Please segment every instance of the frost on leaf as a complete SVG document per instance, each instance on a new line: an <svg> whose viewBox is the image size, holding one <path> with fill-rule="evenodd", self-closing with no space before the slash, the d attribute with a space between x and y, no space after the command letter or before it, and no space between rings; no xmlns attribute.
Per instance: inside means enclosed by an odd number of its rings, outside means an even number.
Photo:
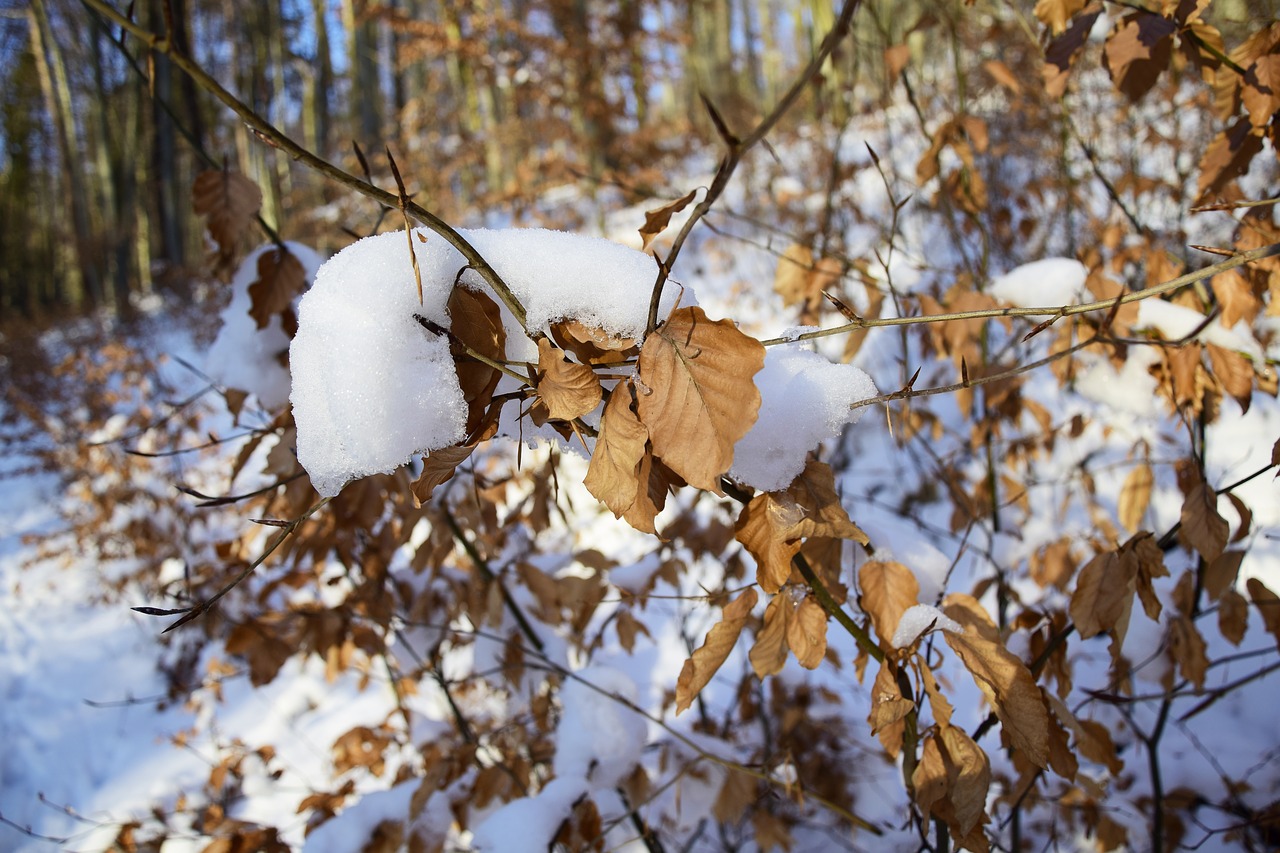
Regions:
<svg viewBox="0 0 1280 853"><path fill-rule="evenodd" d="M761 397L751 378L764 366L764 346L738 330L730 320L709 321L701 308L691 307L674 311L668 321L644 341L636 371L644 389L638 398L638 415L649 431L654 454L685 481L696 488L720 494L719 479L732 466L734 445L755 423Z"/></svg>
<svg viewBox="0 0 1280 853"><path fill-rule="evenodd" d="M1011 743L1039 767L1046 768L1049 762L1048 725L1047 711L1040 690L1025 663L1000 643L986 639L971 628L962 633L943 632L946 641L971 674L999 719Z"/></svg>
<svg viewBox="0 0 1280 853"><path fill-rule="evenodd" d="M685 663L679 676L676 689L676 714L682 713L687 708L720 668L736 644L741 631L759 597L753 588L749 588L736 599L724 608L722 620L711 628L704 642Z"/></svg>
<svg viewBox="0 0 1280 853"><path fill-rule="evenodd" d="M548 418L571 421L595 409L602 397L601 382L590 367L567 360L563 351L556 347L546 337L538 340L539 363L538 368L540 375L537 385L538 396L546 406Z"/></svg>
<svg viewBox="0 0 1280 853"><path fill-rule="evenodd" d="M193 188L193 208L198 215L206 217L208 230L224 256L233 254L236 244L250 226L261 207L262 195L257 185L242 174L233 170L207 170L197 175Z"/></svg>

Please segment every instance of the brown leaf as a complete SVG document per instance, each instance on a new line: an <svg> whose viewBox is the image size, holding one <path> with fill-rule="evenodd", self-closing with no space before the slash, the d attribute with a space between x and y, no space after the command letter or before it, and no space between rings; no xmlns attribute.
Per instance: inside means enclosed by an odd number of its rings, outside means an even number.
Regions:
<svg viewBox="0 0 1280 853"><path fill-rule="evenodd" d="M637 355L639 351L634 339L613 336L598 328L588 326L577 320L568 319L551 323L549 327L553 340L563 349L576 355L583 364L598 365L619 363Z"/></svg>
<svg viewBox="0 0 1280 853"><path fill-rule="evenodd" d="M982 637L997 643L1000 638L999 628L986 609L974 596L967 593L956 592L947 594L943 601L942 609L944 614L964 627L972 626Z"/></svg>
<svg viewBox="0 0 1280 853"><path fill-rule="evenodd" d="M1197 205L1212 201L1231 182L1246 172L1255 155L1262 151L1263 137L1255 132L1247 119L1242 118L1218 134L1205 150L1199 165L1200 175L1198 180Z"/></svg>
<svg viewBox="0 0 1280 853"><path fill-rule="evenodd" d="M1118 516L1122 525L1130 531L1137 531L1149 505L1153 482L1153 475L1149 464L1144 460L1129 473L1121 487L1118 504Z"/></svg>
<svg viewBox="0 0 1280 853"><path fill-rule="evenodd" d="M1254 128L1261 129L1266 128L1280 110L1280 53L1272 53L1260 57L1248 68L1244 77L1240 94L1243 105Z"/></svg>
<svg viewBox="0 0 1280 853"><path fill-rule="evenodd" d="M869 615L882 646L888 645L905 611L918 603L919 585L913 573L900 563L889 561L869 561L859 568L859 582L861 589L861 608Z"/></svg>
<svg viewBox="0 0 1280 853"><path fill-rule="evenodd" d="M1181 674L1199 690L1203 688L1208 666L1206 642L1189 616L1183 615L1170 622L1168 632L1169 654L1176 663Z"/></svg>
<svg viewBox="0 0 1280 853"><path fill-rule="evenodd" d="M1187 495L1182 508L1180 537L1186 546L1195 550L1208 562L1215 560L1225 549L1229 536L1229 524L1217 511L1217 496L1213 488L1202 480L1195 484Z"/></svg>
<svg viewBox="0 0 1280 853"><path fill-rule="evenodd" d="M736 644L741 631L757 601L757 594L754 588L749 588L724 608L721 620L710 629L704 642L685 663L679 676L676 689L676 715L687 708L720 668Z"/></svg>
<svg viewBox="0 0 1280 853"><path fill-rule="evenodd" d="M1087 0L1037 0L1034 10L1035 15L1055 36L1063 32L1071 18L1085 7Z"/></svg>
<svg viewBox="0 0 1280 853"><path fill-rule="evenodd" d="M823 659L827 648L827 613L811 594L802 600L788 621L787 628L787 642L801 666L807 669L816 669Z"/></svg>
<svg viewBox="0 0 1280 853"><path fill-rule="evenodd" d="M793 243L788 247L780 258L775 272L774 291L782 297L784 306L789 308L799 303L804 303L812 297L809 286L814 260L813 253L810 248L798 243Z"/></svg>
<svg viewBox="0 0 1280 853"><path fill-rule="evenodd" d="M1021 95L1023 90L1022 83L1010 68L1004 63L998 60L993 59L983 62L983 68L997 83L1016 95Z"/></svg>
<svg viewBox="0 0 1280 853"><path fill-rule="evenodd" d="M1251 402L1254 373L1253 367L1249 360L1239 353L1214 344L1210 343L1206 345L1214 375L1222 385L1223 391L1240 405L1244 413L1248 412Z"/></svg>
<svg viewBox="0 0 1280 853"><path fill-rule="evenodd" d="M1280 646L1280 598L1273 592L1258 578L1249 578L1246 584L1247 590L1252 601L1257 608L1262 618L1267 631L1272 634Z"/></svg>
<svg viewBox="0 0 1280 853"><path fill-rule="evenodd" d="M1026 665L1002 644L985 639L972 628L967 628L963 634L951 631L941 632L949 645L965 665L997 715L1012 745L1023 752L1037 767L1046 768L1049 761L1047 712L1040 690Z"/></svg>
<svg viewBox="0 0 1280 853"><path fill-rule="evenodd" d="M1244 596L1234 589L1228 589L1222 596L1218 603L1218 615L1219 629L1223 636L1235 646L1239 646L1245 636L1248 620L1248 603Z"/></svg>
<svg viewBox="0 0 1280 853"><path fill-rule="evenodd" d="M1239 573L1239 569L1245 553L1239 550L1225 551L1207 565L1204 576L1204 588L1206 593L1211 601L1216 601L1235 585Z"/></svg>
<svg viewBox="0 0 1280 853"><path fill-rule="evenodd" d="M540 376L537 385L537 394L546 405L549 418L567 421L571 421L595 409L602 399L602 388L599 379L590 367L567 360L564 356L564 351L555 346L547 337L538 339L539 361L538 369Z"/></svg>
<svg viewBox="0 0 1280 853"><path fill-rule="evenodd" d="M1239 270L1230 270L1214 276L1211 280L1212 290L1221 308L1220 323L1228 330L1242 320L1251 324L1263 308L1262 304L1255 295L1250 283Z"/></svg>
<svg viewBox="0 0 1280 853"><path fill-rule="evenodd" d="M1159 577L1166 577L1169 573L1163 562L1163 553L1151 533L1139 533L1122 545L1122 553L1137 560L1138 570L1136 589L1147 617L1154 621L1159 619L1162 606L1154 590L1153 579Z"/></svg>
<svg viewBox="0 0 1280 853"><path fill-rule="evenodd" d="M282 315L293 310L293 300L306 289L306 273L298 259L289 250L277 248L261 252L257 264L258 278L249 285L248 291L251 301L250 314L259 329L265 328L273 316Z"/></svg>
<svg viewBox="0 0 1280 853"><path fill-rule="evenodd" d="M1123 635L1116 636L1116 632L1126 628L1136 589L1138 566L1136 560L1124 559L1116 549L1098 554L1081 569L1069 606L1070 617L1083 640L1104 632L1112 632L1119 642L1123 642Z"/></svg>
<svg viewBox="0 0 1280 853"><path fill-rule="evenodd" d="M885 49L883 56L885 65L887 82L890 87L894 85L911 58L911 47L905 43L891 46Z"/></svg>
<svg viewBox="0 0 1280 853"><path fill-rule="evenodd" d="M901 694L896 675L896 664L887 656L881 663L871 690L871 707L868 718L873 734L877 735L889 756L896 759L901 751L905 729L904 719L915 707L915 703Z"/></svg>
<svg viewBox="0 0 1280 853"><path fill-rule="evenodd" d="M600 424L599 433L584 482L587 489L599 500L606 504L616 517L622 517L635 503L642 484L640 472L649 433L633 410L633 396L630 382L619 382L611 393L605 405Z"/></svg>
<svg viewBox="0 0 1280 853"><path fill-rule="evenodd" d="M936 736L931 734L925 738L919 759L912 775L912 784L915 789L915 796L917 803L924 814L933 814L935 805L945 800L949 788L948 769Z"/></svg>
<svg viewBox="0 0 1280 853"><path fill-rule="evenodd" d="M760 342L740 332L730 320L710 321L699 307L677 309L660 329L645 340L637 368L640 390L638 414L648 429L654 453L691 486L722 495L718 479L732 467L734 445L751 427L758 417L760 394L751 378L763 367L764 349Z"/></svg>
<svg viewBox="0 0 1280 853"><path fill-rule="evenodd" d="M1080 53L1084 48L1094 24L1103 9L1099 4L1095 10L1076 18L1062 34L1054 38L1046 48L1045 61L1042 71L1046 92L1052 99L1060 98L1065 93L1070 71Z"/></svg>
<svg viewBox="0 0 1280 853"><path fill-rule="evenodd" d="M718 821L725 823L735 823L743 816L748 808L757 802L759 781L753 776L730 769L725 775L723 784L712 807L712 815Z"/></svg>
<svg viewBox="0 0 1280 853"><path fill-rule="evenodd" d="M501 375L500 371L471 357L462 346L497 363L505 360L506 335L498 304L485 293L459 286L453 288L447 307L450 319L451 349L460 386L468 406L467 434L474 432L481 424Z"/></svg>
<svg viewBox="0 0 1280 853"><path fill-rule="evenodd" d="M936 724L940 726L946 726L950 724L954 708L941 692L938 686L935 676L922 655L917 658L917 663L920 669L922 683Z"/></svg>
<svg viewBox="0 0 1280 853"><path fill-rule="evenodd" d="M645 224L638 230L643 239L642 250L647 251L655 238L668 226L672 215L683 210L695 197L697 193L696 189L678 199L656 209L645 211Z"/></svg>
<svg viewBox="0 0 1280 853"><path fill-rule="evenodd" d="M749 658L757 677L762 678L780 672L785 664L789 648L787 639L788 625L794 607L790 595L783 593L774 596L767 607L763 619L763 625L749 654Z"/></svg>
<svg viewBox="0 0 1280 853"><path fill-rule="evenodd" d="M1107 38L1103 53L1104 64L1117 88L1133 101L1137 101L1153 88L1159 76L1168 65L1172 54L1173 36L1177 28L1173 21L1160 15L1146 12L1128 14L1118 22Z"/></svg>
<svg viewBox="0 0 1280 853"><path fill-rule="evenodd" d="M1050 752L1050 767L1061 777L1068 780L1074 780L1078 772L1079 766L1078 761L1070 748L1067 733L1056 716L1050 714L1048 731ZM1055 697L1045 692L1045 699L1052 709Z"/></svg>
<svg viewBox="0 0 1280 853"><path fill-rule="evenodd" d="M645 453L641 458L637 475L640 485L633 502L623 513L622 518L639 531L656 535L655 519L657 515L664 508L671 484L670 473L664 466L649 453Z"/></svg>
<svg viewBox="0 0 1280 853"><path fill-rule="evenodd" d="M470 456L475 448L475 444L447 447L434 451L423 457L423 471L413 483L411 489L416 507L420 507L429 501L435 489L451 479L454 475L458 466Z"/></svg>
<svg viewBox="0 0 1280 853"><path fill-rule="evenodd" d="M1252 529L1253 514L1251 509L1236 495L1232 492L1227 492L1226 496L1239 516L1239 523L1235 533L1231 536L1230 543L1236 543L1246 538Z"/></svg>
<svg viewBox="0 0 1280 853"><path fill-rule="evenodd" d="M241 237L250 226L261 207L262 195L257 185L239 172L232 170L208 170L197 174L193 187L193 207L196 214L206 217L208 230L224 255L232 254Z"/></svg>
<svg viewBox="0 0 1280 853"><path fill-rule="evenodd" d="M940 727L939 735L944 750L948 773L951 803L956 825L953 829L959 837L966 835L982 821L991 778L990 764L987 755L964 731L954 726L945 725Z"/></svg>

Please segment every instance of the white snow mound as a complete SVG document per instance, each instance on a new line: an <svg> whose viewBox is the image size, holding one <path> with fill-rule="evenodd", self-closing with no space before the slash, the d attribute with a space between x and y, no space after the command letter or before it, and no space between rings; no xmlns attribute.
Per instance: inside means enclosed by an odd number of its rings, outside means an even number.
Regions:
<svg viewBox="0 0 1280 853"><path fill-rule="evenodd" d="M890 642L893 647L898 649L907 648L931 627L936 630L945 630L963 634L963 628L959 623L948 617L939 609L931 605L917 604L907 609L903 614Z"/></svg>
<svg viewBox="0 0 1280 853"><path fill-rule="evenodd" d="M1062 258L1048 258L1022 265L995 279L987 289L987 293L995 299L1016 307L1051 307L1081 303L1090 297L1085 285L1088 269L1077 260Z"/></svg>

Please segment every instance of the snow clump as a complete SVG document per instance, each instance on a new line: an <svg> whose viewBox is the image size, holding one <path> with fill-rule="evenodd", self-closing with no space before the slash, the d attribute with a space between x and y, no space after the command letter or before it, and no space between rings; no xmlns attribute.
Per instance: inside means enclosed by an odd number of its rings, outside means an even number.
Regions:
<svg viewBox="0 0 1280 853"><path fill-rule="evenodd" d="M899 649L908 648L924 633L932 628L938 630L945 630L963 634L963 627L934 606L925 604L917 604L907 609L902 615L890 642L893 647Z"/></svg>

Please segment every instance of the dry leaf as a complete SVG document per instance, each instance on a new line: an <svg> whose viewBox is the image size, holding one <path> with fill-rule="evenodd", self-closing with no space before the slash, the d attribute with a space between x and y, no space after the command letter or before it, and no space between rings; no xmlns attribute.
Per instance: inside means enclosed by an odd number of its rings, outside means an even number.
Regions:
<svg viewBox="0 0 1280 853"><path fill-rule="evenodd" d="M1034 10L1035 15L1055 36L1063 32L1071 18L1085 7L1087 0L1037 0Z"/></svg>
<svg viewBox="0 0 1280 853"><path fill-rule="evenodd" d="M759 781L749 774L731 769L727 772L721 789L712 807L712 815L718 821L731 824L740 820L748 808L757 802Z"/></svg>
<svg viewBox="0 0 1280 853"><path fill-rule="evenodd" d="M640 470L649 434L633 410L632 389L629 382L619 382L611 393L603 411L599 432L584 484L591 494L607 505L616 517L622 517L635 503L643 483L647 487L647 481L641 481Z"/></svg>
<svg viewBox="0 0 1280 853"><path fill-rule="evenodd" d="M537 383L537 394L546 406L549 419L571 421L594 410L602 398L602 388L599 379L590 367L567 360L564 355L564 351L555 346L547 337L538 339L539 362L538 367L540 377Z"/></svg>
<svg viewBox="0 0 1280 853"><path fill-rule="evenodd" d="M691 486L722 495L718 479L732 467L734 445L756 422L761 398L752 378L763 367L764 349L760 342L739 331L730 320L710 321L699 307L677 309L660 329L645 340L637 368L640 390L637 413L648 429L654 454Z"/></svg>
<svg viewBox="0 0 1280 853"><path fill-rule="evenodd" d="M275 248L260 253L257 264L257 279L249 285L248 292L251 299L250 314L259 329L265 328L274 316L292 312L294 299L306 289L306 273L298 259L286 249Z"/></svg>
<svg viewBox="0 0 1280 853"><path fill-rule="evenodd" d="M1118 503L1118 516L1122 525L1130 531L1137 531L1149 505L1153 483L1153 474L1150 465L1144 460L1128 474L1121 488Z"/></svg>
<svg viewBox="0 0 1280 853"><path fill-rule="evenodd" d="M664 508L671 484L670 473L664 466L649 453L645 453L641 458L637 474L640 486L633 502L623 513L622 518L639 531L657 535L655 521L658 513Z"/></svg>
<svg viewBox="0 0 1280 853"><path fill-rule="evenodd" d="M1222 596L1218 603L1218 615L1219 629L1223 636L1235 646L1239 646L1245 636L1248 622L1248 603L1244 596L1234 589L1228 589Z"/></svg>
<svg viewBox="0 0 1280 853"><path fill-rule="evenodd" d="M933 814L935 804L945 799L949 789L948 770L936 736L930 735L925 738L919 759L912 776L912 782L917 803L924 814Z"/></svg>
<svg viewBox="0 0 1280 853"><path fill-rule="evenodd" d="M999 628L986 609L975 597L967 593L955 592L947 594L943 601L942 609L945 615L965 627L971 626L983 637L997 643L1000 637Z"/></svg>
<svg viewBox="0 0 1280 853"><path fill-rule="evenodd" d="M1136 560L1123 559L1116 549L1098 554L1081 569L1069 606L1070 617L1083 640L1104 632L1111 632L1120 644L1124 635L1116 635L1121 626L1126 627L1136 590L1138 567Z"/></svg>
<svg viewBox="0 0 1280 853"><path fill-rule="evenodd" d="M940 726L950 725L954 708L941 692L931 669L922 655L917 658L917 663L920 669L921 681L928 699L935 723Z"/></svg>
<svg viewBox="0 0 1280 853"><path fill-rule="evenodd" d="M1178 27L1172 20L1153 13L1142 12L1127 15L1117 23L1107 38L1103 55L1104 63L1116 87L1132 101L1138 100L1153 88L1159 76L1168 65L1172 54L1173 36Z"/></svg>
<svg viewBox="0 0 1280 853"><path fill-rule="evenodd" d="M999 60L992 59L984 61L982 67L997 83L1016 95L1021 95L1023 90L1022 83L1008 66Z"/></svg>
<svg viewBox="0 0 1280 853"><path fill-rule="evenodd" d="M242 174L233 170L207 170L197 175L193 187L193 207L196 214L206 217L208 230L224 255L232 254L241 237L250 226L261 207L262 195L257 185Z"/></svg>
<svg viewBox="0 0 1280 853"><path fill-rule="evenodd" d="M1243 412L1247 413L1250 407L1253 386L1254 370L1251 362L1239 353L1214 344L1210 343L1206 345L1214 375L1222 385L1223 391L1240 405Z"/></svg>
<svg viewBox="0 0 1280 853"><path fill-rule="evenodd" d="M780 258L775 272L774 291L782 297L784 306L789 308L796 304L808 302L812 297L811 286L814 257L810 248L795 242L788 247Z"/></svg>
<svg viewBox="0 0 1280 853"><path fill-rule="evenodd" d="M896 675L897 670L893 660L887 657L881 663L871 690L871 707L868 718L873 734L877 735L889 756L896 759L901 751L905 726L903 719L915 709L915 703L901 694Z"/></svg>
<svg viewBox="0 0 1280 853"><path fill-rule="evenodd" d="M900 563L889 561L869 561L859 568L859 583L861 590L860 607L869 615L882 646L887 646L905 611L918 603L919 585L913 573Z"/></svg>
<svg viewBox="0 0 1280 853"><path fill-rule="evenodd" d="M985 639L972 628L967 628L963 634L951 631L942 632L948 644L966 666L998 717L1012 745L1023 752L1038 767L1047 768L1049 759L1047 728L1047 712L1040 690L1026 665L1002 644Z"/></svg>
<svg viewBox="0 0 1280 853"><path fill-rule="evenodd" d="M1244 77L1240 94L1243 105L1254 128L1261 129L1266 128L1280 110L1280 53L1272 53L1260 57L1248 68Z"/></svg>
<svg viewBox="0 0 1280 853"><path fill-rule="evenodd" d="M638 355L639 350L634 339L613 336L598 328L589 326L577 320L570 319L551 323L549 327L553 340L563 349L576 355L582 363L592 365L615 364Z"/></svg>
<svg viewBox="0 0 1280 853"><path fill-rule="evenodd" d="M1220 194L1227 185L1246 172L1255 155L1262 151L1263 137L1255 133L1248 119L1242 118L1218 134L1205 150L1199 165L1200 175L1198 181L1197 204L1204 204Z"/></svg>
<svg viewBox="0 0 1280 853"><path fill-rule="evenodd" d="M1060 98L1065 93L1070 71L1080 53L1084 49L1095 22L1103 9L1100 4L1095 11L1077 17L1063 33L1052 40L1046 48L1044 65L1042 71L1046 92L1051 98Z"/></svg>
<svg viewBox="0 0 1280 853"><path fill-rule="evenodd" d="M1168 632L1168 650L1171 657L1177 664L1181 674L1199 690L1203 689L1208 663L1206 642L1189 616L1184 615L1170 622ZM1170 672L1167 687L1172 688L1172 674Z"/></svg>
<svg viewBox="0 0 1280 853"><path fill-rule="evenodd" d="M1249 578L1246 584L1247 590L1252 601L1257 608L1262 618L1267 631L1272 634L1280 646L1280 598L1273 592L1258 578Z"/></svg>
<svg viewBox="0 0 1280 853"><path fill-rule="evenodd" d="M642 250L647 251L655 238L668 226L672 215L683 210L696 197L696 188L684 196L657 209L646 211L645 216L645 224L638 230L643 239Z"/></svg>
<svg viewBox="0 0 1280 853"><path fill-rule="evenodd" d="M1245 552L1238 550L1224 552L1207 565L1204 575L1204 589L1210 601L1216 601L1229 590L1234 587Z"/></svg>
<svg viewBox="0 0 1280 853"><path fill-rule="evenodd" d="M451 446L436 450L423 457L424 469L412 485L411 489L416 506L420 507L429 501L435 489L451 479L454 475L458 466L470 456L475 448L475 443L461 446Z"/></svg>
<svg viewBox="0 0 1280 853"><path fill-rule="evenodd" d="M807 669L816 669L823 659L827 648L827 613L811 594L803 599L787 622L787 642L801 666Z"/></svg>
<svg viewBox="0 0 1280 853"><path fill-rule="evenodd" d="M1214 489L1202 480L1195 484L1187 495L1182 508L1179 536L1185 545L1199 553L1207 562L1211 562L1221 555L1227 544L1230 532L1229 525L1217 510L1217 496Z"/></svg>
<svg viewBox="0 0 1280 853"><path fill-rule="evenodd" d="M685 663L679 676L676 689L676 715L687 708L720 668L736 644L743 627L757 601L757 594L754 588L748 588L736 599L725 607L721 621L712 627L703 643Z"/></svg>
<svg viewBox="0 0 1280 853"><path fill-rule="evenodd" d="M940 727L939 735L947 764L951 803L955 821L953 829L958 836L967 835L972 829L980 824L985 814L985 805L991 779L990 763L986 754L964 731L954 726L945 725Z"/></svg>
<svg viewBox="0 0 1280 853"><path fill-rule="evenodd" d="M505 360L506 335L498 304L485 293L463 287L455 287L450 295L447 308L450 319L451 349L460 386L468 406L467 435L471 434L481 425L501 375L500 371L473 358L464 347L497 363Z"/></svg>
<svg viewBox="0 0 1280 853"><path fill-rule="evenodd" d="M787 640L788 624L794 607L790 595L784 593L774 596L767 607L763 619L763 625L749 654L749 658L757 677L762 678L780 672L785 664L789 648Z"/></svg>
<svg viewBox="0 0 1280 853"><path fill-rule="evenodd" d="M892 87L897 81L903 70L911 60L911 47L906 44L899 44L888 47L883 53L888 86Z"/></svg>

